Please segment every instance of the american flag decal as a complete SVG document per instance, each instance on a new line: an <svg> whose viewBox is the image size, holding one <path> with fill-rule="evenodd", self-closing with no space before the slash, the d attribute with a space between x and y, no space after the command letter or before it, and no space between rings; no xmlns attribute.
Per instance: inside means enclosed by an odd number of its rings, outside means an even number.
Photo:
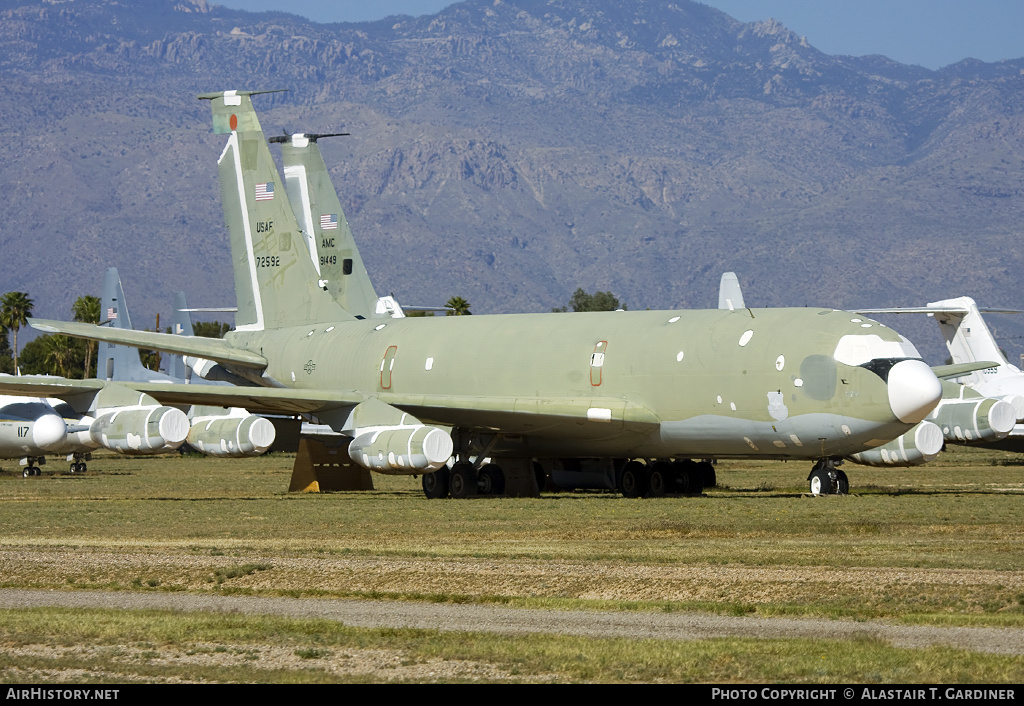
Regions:
<svg viewBox="0 0 1024 706"><path fill-rule="evenodd" d="M108 307L107 312L107 320L117 320L117 309Z"/></svg>
<svg viewBox="0 0 1024 706"><path fill-rule="evenodd" d="M259 183L255 185L255 201L265 201L272 200L274 196L274 182L268 182L266 183Z"/></svg>
<svg viewBox="0 0 1024 706"><path fill-rule="evenodd" d="M337 214L324 214L320 216L320 226L322 230L330 230L337 229L338 225L338 219Z"/></svg>

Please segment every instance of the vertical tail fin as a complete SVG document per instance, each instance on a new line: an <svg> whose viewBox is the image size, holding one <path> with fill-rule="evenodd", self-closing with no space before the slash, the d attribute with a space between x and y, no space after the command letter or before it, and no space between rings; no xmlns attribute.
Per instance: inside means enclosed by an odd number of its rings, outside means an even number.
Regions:
<svg viewBox="0 0 1024 706"><path fill-rule="evenodd" d="M299 134L271 138L270 142L281 142L287 193L291 204L305 235L311 258L319 273L321 285L341 307L351 314L368 319L374 315L378 298L364 266L318 145L318 139L344 134L338 133L333 135Z"/></svg>
<svg viewBox="0 0 1024 706"><path fill-rule="evenodd" d="M143 366L136 348L104 342L100 342L98 346L97 359L97 377L101 379L127 381L140 381L148 376L151 372ZM132 330L132 325L117 268L111 267L106 270L101 301L101 320L113 328Z"/></svg>
<svg viewBox="0 0 1024 706"><path fill-rule="evenodd" d="M226 91L198 96L211 102L214 133L230 135L219 161L222 206L230 236L238 311L236 317L236 330L260 330L351 318L318 285L319 278L272 158L250 98L260 92Z"/></svg>
<svg viewBox="0 0 1024 706"><path fill-rule="evenodd" d="M174 304L174 309L172 317L172 332L178 335L193 336L194 332L190 314L187 308L185 293L180 291L175 293ZM183 380L190 376L190 371L186 365L183 356L170 354L167 369L171 376Z"/></svg>
<svg viewBox="0 0 1024 706"><path fill-rule="evenodd" d="M969 296L929 303L927 307L937 309L933 315L940 327L954 364L984 361L998 362L999 366L992 370L975 372L963 379L967 385L974 385L991 381L999 377L1019 374L1020 370L1009 363L993 337L974 300Z"/></svg>

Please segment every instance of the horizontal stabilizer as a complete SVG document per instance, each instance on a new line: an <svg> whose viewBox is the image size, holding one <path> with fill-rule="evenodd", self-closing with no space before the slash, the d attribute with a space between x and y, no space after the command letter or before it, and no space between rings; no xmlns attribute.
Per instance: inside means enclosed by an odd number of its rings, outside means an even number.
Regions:
<svg viewBox="0 0 1024 706"><path fill-rule="evenodd" d="M29 319L30 326L43 332L64 334L74 337L157 350L182 355L187 355L233 365L259 370L265 369L268 363L263 356L247 351L233 348L220 339L181 336L172 334L116 329L83 323L36 319Z"/></svg>

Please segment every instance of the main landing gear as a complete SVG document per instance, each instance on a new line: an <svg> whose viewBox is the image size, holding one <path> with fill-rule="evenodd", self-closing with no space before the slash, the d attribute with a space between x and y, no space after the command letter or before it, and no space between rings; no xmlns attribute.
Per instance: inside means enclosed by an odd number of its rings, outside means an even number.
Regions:
<svg viewBox="0 0 1024 706"><path fill-rule="evenodd" d="M669 494L701 494L706 487L712 487L717 484L714 467L709 461L694 462L690 460L678 461L655 461L645 464L639 461L633 460L625 463L618 475L618 489L626 498L649 497L657 497Z"/></svg>
<svg viewBox="0 0 1024 706"><path fill-rule="evenodd" d="M67 459L70 463L70 473L75 474L81 474L87 472L87 466L86 461L91 460L91 454L85 453L75 453L73 454L69 454Z"/></svg>
<svg viewBox="0 0 1024 706"><path fill-rule="evenodd" d="M837 467L841 460L837 461L829 458L824 458L817 461L808 477L809 485L809 490L812 495L849 494L849 483L847 475Z"/></svg>
<svg viewBox="0 0 1024 706"><path fill-rule="evenodd" d="M478 496L501 495L505 492L505 474L496 463L487 463L477 470L473 464L466 462L457 462L450 468L444 467L432 473L424 474L422 478L422 484L425 496L430 499L442 498L450 495L453 498L465 498Z"/></svg>
<svg viewBox="0 0 1024 706"><path fill-rule="evenodd" d="M41 469L37 466L45 464L45 458L41 457L28 457L21 459L20 464L24 466L23 475L26 478L36 476L41 476Z"/></svg>

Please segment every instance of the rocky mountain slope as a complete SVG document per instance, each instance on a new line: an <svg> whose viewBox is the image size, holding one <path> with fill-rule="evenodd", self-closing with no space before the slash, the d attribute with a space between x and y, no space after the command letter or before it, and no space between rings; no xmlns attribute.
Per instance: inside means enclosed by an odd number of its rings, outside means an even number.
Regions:
<svg viewBox="0 0 1024 706"><path fill-rule="evenodd" d="M576 288L612 290L633 309L714 306L719 273L736 270L753 305L905 306L966 293L991 306L1021 306L1019 229L1024 203L1024 59L991 64L968 60L936 72L875 57L828 57L776 22L744 24L697 2L642 0L595 4L576 0L466 0L434 16L323 26L286 14L237 12L195 0L124 3L113 0L1 0L0 10L0 115L3 121L0 180L6 205L1 234L0 290L29 290L41 316L65 318L79 293L97 293L104 266L118 266L138 325L151 325L155 312L169 313L173 290L185 289L196 306L233 303L232 280L214 170L223 139L210 134L208 108L195 94L228 88L289 88L291 92L256 98L266 132L346 130L353 136L323 142L322 147L377 289L408 303L437 304L458 293L479 313L543 311L565 303ZM935 358L942 355L933 323L906 319L896 323ZM1012 357L1022 349L1022 324L1003 316L995 325Z"/></svg>

